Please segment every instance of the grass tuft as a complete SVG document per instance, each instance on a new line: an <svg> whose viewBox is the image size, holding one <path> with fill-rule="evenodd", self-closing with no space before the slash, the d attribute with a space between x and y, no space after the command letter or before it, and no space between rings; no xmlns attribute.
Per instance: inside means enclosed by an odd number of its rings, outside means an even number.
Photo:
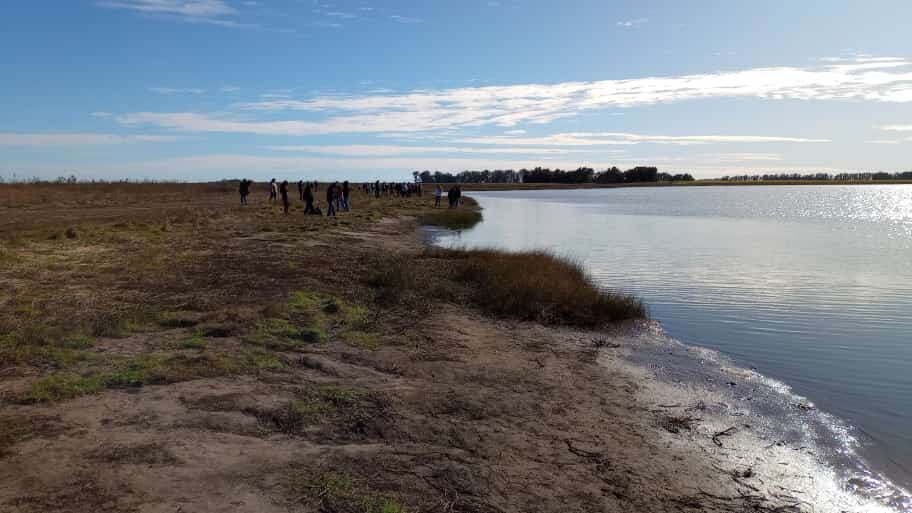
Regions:
<svg viewBox="0 0 912 513"><path fill-rule="evenodd" d="M322 503L321 511L328 511L368 513L405 513L406 510L403 505L393 498L385 495L375 493L369 490L362 490L348 474L330 473L322 476L317 486Z"/></svg>
<svg viewBox="0 0 912 513"><path fill-rule="evenodd" d="M454 280L464 285L469 301L484 311L495 316L549 324L594 327L631 319L645 318L647 314L644 305L636 298L611 292L597 286L579 263L544 251L506 252L495 250L432 250L428 254L454 261Z"/></svg>
<svg viewBox="0 0 912 513"><path fill-rule="evenodd" d="M441 209L418 216L418 223L427 226L434 226L446 228L452 230L462 230L471 228L482 221L483 216L479 211L472 209Z"/></svg>

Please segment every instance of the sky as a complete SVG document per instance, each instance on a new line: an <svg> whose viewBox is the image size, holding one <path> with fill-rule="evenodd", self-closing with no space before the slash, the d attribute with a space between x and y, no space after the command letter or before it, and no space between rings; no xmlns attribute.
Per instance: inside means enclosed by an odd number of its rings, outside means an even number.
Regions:
<svg viewBox="0 0 912 513"><path fill-rule="evenodd" d="M909 0L619 1L470 0L413 2L369 0L3 0L0 4L0 177L5 179L75 175L82 179L212 180L243 177L252 178L383 180L408 179L414 170L449 171L492 169L658 166L659 170L705 178L748 173L912 170L912 4Z"/></svg>

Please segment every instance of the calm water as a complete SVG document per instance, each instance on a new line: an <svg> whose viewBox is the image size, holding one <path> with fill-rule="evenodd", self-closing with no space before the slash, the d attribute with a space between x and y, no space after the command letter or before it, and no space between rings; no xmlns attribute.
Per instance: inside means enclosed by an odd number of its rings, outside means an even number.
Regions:
<svg viewBox="0 0 912 513"><path fill-rule="evenodd" d="M583 260L595 278L605 286L634 293L646 300L651 314L671 336L686 343L719 350L739 364L789 384L794 392L811 400L819 408L847 421L861 444L860 453L895 482L907 488L912 487L912 186L706 187L611 189L575 191L523 191L472 193L484 209L484 223L457 235L444 236L440 243L517 249L545 248Z"/></svg>

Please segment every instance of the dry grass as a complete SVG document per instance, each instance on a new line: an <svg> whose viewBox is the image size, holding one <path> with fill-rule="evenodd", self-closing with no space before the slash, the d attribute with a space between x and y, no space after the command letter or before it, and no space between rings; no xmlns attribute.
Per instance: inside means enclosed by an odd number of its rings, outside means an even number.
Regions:
<svg viewBox="0 0 912 513"><path fill-rule="evenodd" d="M470 198L463 198L462 205L458 208L443 208L435 209L418 217L418 222L423 225L441 227L453 230L461 230L470 228L482 221L482 214L478 209L478 205L476 201Z"/></svg>
<svg viewBox="0 0 912 513"><path fill-rule="evenodd" d="M233 184L109 184L101 185L0 185L0 330L0 369L22 366L40 369L39 377L13 399L26 403L59 401L116 388L161 384L218 376L282 371L288 353L302 352L312 345L336 341L364 349L375 349L392 338L389 325L429 312L438 301L460 302L496 316L555 324L593 326L645 315L642 306L633 299L599 290L576 264L542 253L507 254L490 251L429 251L423 255L348 251L350 232L374 227L379 219L402 216L451 227L465 227L481 219L475 203L469 199L460 209L434 209L432 197L377 199L356 193L354 211L332 219L302 215L298 204L288 217L254 191L249 208L238 206ZM138 354L125 356L103 351L103 346L123 337L139 337L143 345ZM236 337L240 345L212 344L211 338ZM403 317L390 317L390 309L401 307Z"/></svg>
<svg viewBox="0 0 912 513"><path fill-rule="evenodd" d="M492 316L555 325L565 325L591 328L628 320L645 318L647 314L644 305L634 297L609 291L597 286L579 263L545 252L522 252L514 253L494 250L427 249L419 258L408 254L387 254L375 256L367 282L375 290L375 303L380 306L403 305L408 311L427 314L435 303L445 301L477 308Z"/></svg>
<svg viewBox="0 0 912 513"><path fill-rule="evenodd" d="M544 323L592 327L632 319L643 318L647 315L643 304L633 297L604 290L597 286L579 263L542 251L511 253L493 250L448 250L443 254L460 262L456 279L470 285L468 291L473 304L494 315Z"/></svg>

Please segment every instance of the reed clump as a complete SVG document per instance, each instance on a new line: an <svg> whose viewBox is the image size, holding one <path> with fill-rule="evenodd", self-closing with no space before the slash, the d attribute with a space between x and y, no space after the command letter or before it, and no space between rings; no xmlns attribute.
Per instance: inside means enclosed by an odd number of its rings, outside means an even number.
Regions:
<svg viewBox="0 0 912 513"><path fill-rule="evenodd" d="M450 250L452 257L462 261L457 270L457 279L467 284L469 297L476 306L493 315L550 324L592 327L633 319L646 318L646 310L641 301L634 297L609 291L596 285L580 263L545 251L509 252L494 250Z"/></svg>

